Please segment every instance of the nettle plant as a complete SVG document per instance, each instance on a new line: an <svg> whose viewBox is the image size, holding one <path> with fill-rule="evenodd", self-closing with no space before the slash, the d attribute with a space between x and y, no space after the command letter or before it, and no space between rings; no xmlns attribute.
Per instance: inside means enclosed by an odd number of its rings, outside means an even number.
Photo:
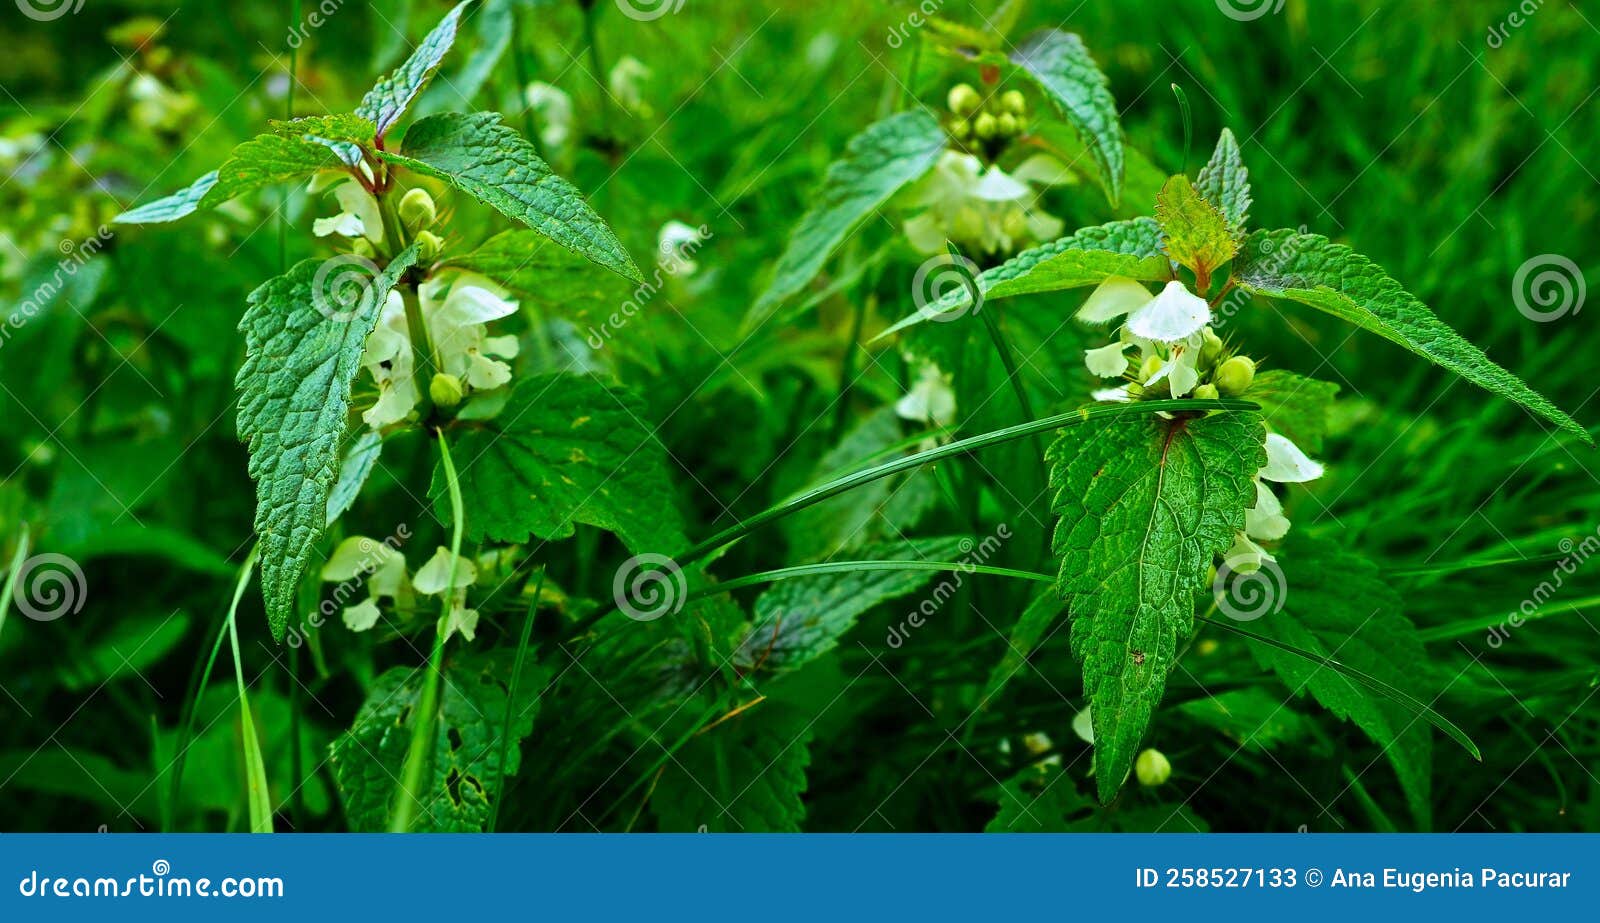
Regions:
<svg viewBox="0 0 1600 923"><path fill-rule="evenodd" d="M596 274L641 283L642 275L610 229L570 183L553 173L528 142L491 112L431 114L397 130L452 46L466 2L451 11L401 66L367 92L356 112L279 121L185 190L123 213L120 224L166 223L275 183L302 182L335 212L316 219L312 231L343 251L329 258L304 260L252 292L240 324L247 352L237 375L237 424L257 487L256 550L265 608L275 640L297 642L321 625L320 582L334 583L344 626L360 632L380 624L400 637L433 629L427 670L395 669L379 677L355 726L333 749L334 766L352 826L362 829L483 829L502 776L516 771L518 750L501 742L529 733L541 682L532 666L516 681L506 650L454 657L448 684L441 682L447 640L473 641L480 617L473 601L523 591L530 574L521 543L572 536L576 522L612 530L636 551L674 551L682 542L662 452L642 423L638 399L594 377L557 373L514 378L510 362L519 351L513 290L593 287ZM310 572L323 540L353 506L388 441L419 430L438 446L432 483L408 489L432 497L434 515L449 528L449 545L407 559L405 522L384 540L349 535L333 549L319 575ZM457 239L436 197L449 191L483 203L531 229L502 232L470 250ZM258 756L252 763L252 826L270 830L271 815ZM256 746L245 706L247 749ZM366 599L351 590L364 579Z"/></svg>
<svg viewBox="0 0 1600 923"><path fill-rule="evenodd" d="M1535 414L1588 443L1584 428L1452 330L1372 260L1313 232L1248 228L1252 192L1238 143L1227 129L1196 178L1178 174L1156 184L1152 215L1089 227L1022 249L1047 235L1032 180L1090 166L1114 208L1124 186L1127 150L1107 83L1078 37L1054 30L1036 35L1006 54L996 35L935 20L929 25L936 47L980 66L978 85L954 84L943 115L921 110L898 113L864 130L829 170L816 204L801 221L752 320L761 323L817 273L841 242L881 206L906 206L905 239L915 251L972 255L986 270L954 276L929 293L920 274L914 284L917 310L878 336L903 335L907 350L937 356L953 335L928 329L980 316L1006 371L998 388L1014 390L1023 421L902 460L913 465L1059 429L1045 456L1056 574L1020 616L983 696L989 702L1053 633L1065 611L1088 705L1072 725L1092 745L1099 800L1110 804L1133 773L1147 785L1164 781L1171 769L1163 753L1142 747L1169 677L1204 622L1243 637L1255 658L1296 694L1307 693L1339 718L1353 721L1385 750L1420 826L1430 823L1431 724L1477 755L1473 742L1434 709L1423 644L1396 594L1372 564L1332 541L1294 531L1284 508L1292 485L1315 480L1337 385L1260 364L1215 328L1271 300L1308 305L1383 337ZM1090 403L1058 416L1035 417L1005 330L1005 300L1093 287L1075 319L1102 339L1078 358L1101 387L1086 389ZM1005 784L996 829L1047 827L1083 818L1090 807L1047 760ZM936 373L903 401L942 426L961 428L949 377ZM1040 92L1077 138L1043 132L1018 84Z"/></svg>

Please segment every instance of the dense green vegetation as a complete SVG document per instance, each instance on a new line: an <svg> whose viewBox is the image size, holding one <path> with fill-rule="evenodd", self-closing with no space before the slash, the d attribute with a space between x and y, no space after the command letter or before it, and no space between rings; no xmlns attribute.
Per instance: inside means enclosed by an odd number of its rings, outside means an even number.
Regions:
<svg viewBox="0 0 1600 923"><path fill-rule="evenodd" d="M221 16L167 4L17 0L16 41L0 67L0 694L4 830L1314 830L1592 830L1600 828L1596 477L1584 301L1600 140L1586 130L1600 57L1600 21L1567 3L1404 5L1365 2L708 4L695 0L495 0L243 5Z"/></svg>

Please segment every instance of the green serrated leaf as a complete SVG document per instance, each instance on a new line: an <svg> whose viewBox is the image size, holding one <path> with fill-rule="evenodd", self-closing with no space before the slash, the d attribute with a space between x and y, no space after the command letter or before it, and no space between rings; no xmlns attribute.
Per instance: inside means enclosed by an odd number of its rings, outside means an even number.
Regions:
<svg viewBox="0 0 1600 923"><path fill-rule="evenodd" d="M342 168L346 164L340 155L340 148L371 137L372 124L363 118L347 114L271 122L271 131L236 146L222 165L179 192L124 212L113 220L120 224L141 224L171 222L202 208L209 208L268 185L299 179L322 170Z"/></svg>
<svg viewBox="0 0 1600 923"><path fill-rule="evenodd" d="M1250 631L1319 656L1331 657L1382 680L1426 703L1435 699L1434 691L1426 688L1427 656L1413 624L1404 616L1400 596L1372 563L1332 542L1294 532L1277 555L1281 576L1274 610L1247 624ZM1257 661L1274 671L1294 694L1307 693L1340 718L1351 720L1379 745L1394 767L1419 826L1426 830L1432 820L1430 795L1432 740L1429 721L1397 701L1376 695L1349 677L1269 645L1247 640Z"/></svg>
<svg viewBox="0 0 1600 923"><path fill-rule="evenodd" d="M801 798L806 788L806 769L810 762L811 722L799 710L769 701L692 737L666 765L650 800L662 832L799 832L805 811Z"/></svg>
<svg viewBox="0 0 1600 923"><path fill-rule="evenodd" d="M434 724L435 741L431 769L421 790L412 793L417 802L414 830L436 832L482 832L490 816L500 779L516 775L520 764L520 740L530 734L550 672L530 663L524 667L515 703L508 702L508 687L514 651L498 650L489 653L459 656L447 665ZM395 778L410 743L426 668L394 667L377 677L351 728L331 745L330 761L352 831L384 832L395 791ZM512 745L506 748L506 766L500 767L500 738L508 706L511 710Z"/></svg>
<svg viewBox="0 0 1600 923"><path fill-rule="evenodd" d="M1287 437L1303 450L1314 454L1321 451L1334 401L1340 385L1306 377L1285 370L1271 369L1257 374L1244 397L1261 405L1263 418L1271 428Z"/></svg>
<svg viewBox="0 0 1600 923"><path fill-rule="evenodd" d="M938 574L933 571L909 571L862 570L785 580L776 584L755 600L755 622L735 653L735 660L743 667L760 666L764 671L783 672L797 669L835 647L861 614L884 602L912 593L929 584ZM952 561L973 549L971 539L933 538L864 547L859 553L864 560ZM951 594L964 578L957 573L947 581ZM912 629L927 616L914 616Z"/></svg>
<svg viewBox="0 0 1600 923"><path fill-rule="evenodd" d="M1252 198L1248 172L1243 162L1238 142L1230 129L1224 128L1210 160L1197 176L1195 187L1202 196L1221 213L1234 237L1242 237L1245 231Z"/></svg>
<svg viewBox="0 0 1600 923"><path fill-rule="evenodd" d="M946 146L946 134L932 115L921 109L894 114L873 124L849 141L844 156L830 165L819 192L793 232L767 289L761 294L745 319L745 329L752 329L770 318L782 303L809 283L852 231L902 187L922 176L932 167Z"/></svg>
<svg viewBox="0 0 1600 923"><path fill-rule="evenodd" d="M1223 214L1197 191L1186 176L1180 174L1169 178L1157 199L1157 218L1162 230L1166 251L1173 260L1181 265L1206 275L1234 257L1238 245Z"/></svg>
<svg viewBox="0 0 1600 923"><path fill-rule="evenodd" d="M446 264L480 273L516 291L533 305L569 318L583 319L592 305L608 312L613 311L630 297L631 290L626 280L535 231L515 229L496 234L472 251L448 258Z"/></svg>
<svg viewBox="0 0 1600 923"><path fill-rule="evenodd" d="M1052 544L1061 564L1057 590L1068 604L1073 652L1083 663L1084 689L1091 702L1095 740L1095 772L1102 801L1113 798L1130 770L1142 736L1161 697L1180 643L1193 635L1195 599L1215 555L1226 550L1244 525L1244 512L1256 502L1252 478L1265 462L1264 427L1258 413L1227 413L1194 419L1126 418L1093 421L1062 434L1049 450L1054 511L1060 516Z"/></svg>
<svg viewBox="0 0 1600 923"><path fill-rule="evenodd" d="M431 85L415 107L418 115L428 115L441 111L472 108L472 102L482 90L511 43L515 7L520 0L485 0L475 17L474 30L477 40L477 47L463 64L451 76Z"/></svg>
<svg viewBox="0 0 1600 923"><path fill-rule="evenodd" d="M502 123L498 113L447 114L420 119L407 130L401 153L379 151L379 156L391 163L440 179L599 265L638 283L642 281L641 273L605 221L590 207L579 191L566 180L554 173L525 138Z"/></svg>
<svg viewBox="0 0 1600 923"><path fill-rule="evenodd" d="M1033 35L1011 54L1010 61L1041 87L1063 118L1077 130L1093 156L1099 170L1100 181L1113 207L1120 202L1124 169L1124 152L1121 126L1107 77L1101 72L1079 35L1058 30L1050 30Z"/></svg>
<svg viewBox="0 0 1600 923"><path fill-rule="evenodd" d="M1170 266L1161 246L1161 231L1154 219L1145 217L1081 229L1073 234L1019 253L1004 263L981 273L976 279L985 304L1006 297L1074 288L1097 284L1112 276L1124 276L1145 282L1170 278ZM901 320L878 336L885 337L930 319L934 315L959 310L972 302L966 285L948 290L940 300Z"/></svg>
<svg viewBox="0 0 1600 923"><path fill-rule="evenodd" d="M1186 703L1176 709L1184 718L1213 728L1245 750L1259 752L1301 739L1310 728L1306 719L1262 687L1232 690Z"/></svg>
<svg viewBox="0 0 1600 923"><path fill-rule="evenodd" d="M381 140L403 115L430 80L455 41L461 15L472 0L463 0L448 13L422 41L405 62L366 93L355 112L375 124L377 138Z"/></svg>
<svg viewBox="0 0 1600 923"><path fill-rule="evenodd" d="M482 428L466 431L455 444L468 539L521 543L533 536L543 539L570 538L578 522L615 532L634 553L674 554L687 546L663 449L647 427L645 405L635 394L584 375L544 375L518 381L501 413ZM443 516L448 508L442 471L435 470L431 493Z"/></svg>
<svg viewBox="0 0 1600 923"><path fill-rule="evenodd" d="M238 434L249 448L249 473L257 482L256 530L261 547L261 582L272 635L280 641L293 609L296 587L327 524L328 501L338 472L348 416L350 391L367 338L392 287L417 258L415 244L395 258L381 273L371 263L306 260L254 290L239 326L246 340L246 358L236 377ZM335 302L333 275L352 270L365 276L360 298ZM344 296L353 289L337 289Z"/></svg>
<svg viewBox="0 0 1600 923"><path fill-rule="evenodd" d="M1439 320L1425 305L1369 259L1320 235L1280 230L1251 233L1233 274L1238 285L1249 292L1300 302L1374 332L1500 396L1525 407L1592 446L1594 441L1584 427Z"/></svg>

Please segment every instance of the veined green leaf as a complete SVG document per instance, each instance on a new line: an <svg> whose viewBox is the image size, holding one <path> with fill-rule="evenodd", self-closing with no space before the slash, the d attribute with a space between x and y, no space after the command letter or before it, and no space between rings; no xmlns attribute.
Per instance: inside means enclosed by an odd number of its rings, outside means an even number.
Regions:
<svg viewBox="0 0 1600 923"><path fill-rule="evenodd" d="M592 304L607 312L613 311L630 297L631 290L626 280L535 231L514 228L494 235L474 250L448 258L447 264L480 273L514 290L532 304L566 317L582 318Z"/></svg>
<svg viewBox="0 0 1600 923"><path fill-rule="evenodd" d="M1250 631L1316 655L1331 657L1381 680L1425 703L1435 697L1425 686L1427 656L1414 626L1403 614L1402 600L1373 564L1332 542L1314 539L1293 532L1277 556L1281 573L1277 609L1244 626ZM1351 720L1379 745L1393 766L1420 827L1429 827L1432 741L1429 721L1395 700L1378 696L1345 675L1266 644L1249 641L1254 656L1264 666L1273 670L1293 693L1308 693L1340 718Z"/></svg>
<svg viewBox="0 0 1600 923"><path fill-rule="evenodd" d="M849 571L782 581L763 593L755 602L755 621L734 657L745 668L760 665L763 670L782 672L796 669L835 647L860 616L879 604L916 591L931 582L938 572L931 571L874 569ZM868 559L904 557L910 560L952 561L965 548L969 553L975 547L969 538L912 539L901 544L870 546L860 551ZM962 578L952 578L951 594Z"/></svg>
<svg viewBox="0 0 1600 923"><path fill-rule="evenodd" d="M806 769L810 762L811 722L799 710L768 701L693 736L664 767L650 802L663 832L798 832L806 810L801 798L806 788Z"/></svg>
<svg viewBox="0 0 1600 923"><path fill-rule="evenodd" d="M1233 258L1238 246L1227 221L1221 212L1197 191L1185 175L1171 176L1157 198L1157 218L1162 230L1167 253L1177 263L1198 272L1203 270L1206 275Z"/></svg>
<svg viewBox="0 0 1600 923"><path fill-rule="evenodd" d="M1236 237L1243 237L1252 197L1248 174L1236 139L1231 130L1224 127L1210 161L1200 170L1194 186L1202 196L1222 214L1232 234Z"/></svg>
<svg viewBox="0 0 1600 923"><path fill-rule="evenodd" d="M920 109L898 113L871 125L849 141L844 156L829 166L822 187L795 229L777 265L771 283L754 304L744 322L745 329L752 329L771 317L784 300L798 292L815 277L832 254L861 222L899 190L931 169L946 146L946 134L930 113Z"/></svg>
<svg viewBox="0 0 1600 923"><path fill-rule="evenodd" d="M381 140L403 115L430 80L454 42L462 13L472 0L463 0L448 13L422 41L405 62L366 93L355 112L375 124L377 138Z"/></svg>
<svg viewBox="0 0 1600 923"><path fill-rule="evenodd" d="M513 31L513 17L520 0L484 0L473 21L477 45L464 63L450 76L432 84L415 105L418 116L437 112L473 108L473 101L482 90L511 43Z"/></svg>
<svg viewBox="0 0 1600 923"><path fill-rule="evenodd" d="M440 832L481 832L487 824L506 777L516 775L520 764L520 740L530 734L548 678L546 667L525 665L515 703L509 701L507 686L515 652L500 649L486 653L459 656L448 663L433 725L434 745L430 770L419 790L411 793L416 802L413 830ZM386 829L395 786L394 774L406 757L422 691L424 668L395 667L377 677L351 728L331 745L330 761L352 831L379 832ZM509 709L512 744L501 751L501 735Z"/></svg>
<svg viewBox="0 0 1600 923"><path fill-rule="evenodd" d="M1058 30L1050 30L1033 35L1012 53L1010 61L1041 87L1064 119L1077 130L1092 154L1099 169L1100 181L1113 207L1120 201L1124 168L1124 156L1121 126L1109 83L1078 35Z"/></svg>
<svg viewBox="0 0 1600 923"><path fill-rule="evenodd" d="M400 153L380 151L382 159L444 181L512 218L519 220L544 236L594 262L635 282L643 281L640 272L615 235L574 186L551 170L525 138L502 123L498 113L447 114L420 119L408 129Z"/></svg>
<svg viewBox="0 0 1600 923"><path fill-rule="evenodd" d="M1438 319L1427 307L1369 259L1320 235L1279 230L1252 232L1244 246L1233 276L1241 288L1251 292L1299 302L1326 312L1382 336L1500 396L1516 402L1593 446L1594 441L1585 428Z"/></svg>
<svg viewBox="0 0 1600 923"><path fill-rule="evenodd" d="M170 222L186 216L203 207L210 208L267 185L301 178L322 170L337 169L346 165L337 147L371 138L372 124L363 118L347 114L271 122L271 130L235 147L226 161L218 169L199 178L186 189L122 213L113 220L120 224L140 224Z"/></svg>
<svg viewBox="0 0 1600 923"><path fill-rule="evenodd" d="M347 423L350 391L367 338L392 287L417 258L415 244L394 259L381 273L371 264L335 258L327 261L307 259L254 291L239 326L246 339L246 358L237 376L239 436L249 445L249 472L257 483L256 529L260 542L263 597L274 637L281 640L293 607L296 586L311 557L312 547L326 527L329 497L338 471ZM338 276L347 271L358 274L357 286ZM358 298L344 298L359 288Z"/></svg>
<svg viewBox="0 0 1600 923"><path fill-rule="evenodd" d="M985 303L1017 295L1060 290L1097 284L1112 276L1123 276L1147 282L1170 278L1170 266L1161 245L1160 228L1153 218L1144 217L1086 228L1052 242L1026 250L997 267L985 271L976 278ZM941 299L896 323L877 338L888 336L941 314L963 308L971 302L971 295L964 286L947 291Z"/></svg>
<svg viewBox="0 0 1600 923"><path fill-rule="evenodd" d="M634 553L675 554L686 544L663 449L646 426L644 402L629 392L585 375L544 375L519 381L500 414L483 428L465 431L454 448L466 515L466 535L470 541L526 542L531 535L545 540L571 537L575 523L586 523L616 533ZM448 509L442 472L435 470L431 495L443 515Z"/></svg>
<svg viewBox="0 0 1600 923"><path fill-rule="evenodd" d="M1340 389L1339 385L1306 377L1284 370L1272 369L1257 374L1244 397L1261 405L1263 418L1271 428L1287 437L1303 450L1313 453L1320 452L1326 432L1334 398Z"/></svg>
<svg viewBox="0 0 1600 923"><path fill-rule="evenodd" d="M1049 451L1054 509L1060 517L1053 544L1061 563L1057 590L1068 604L1073 652L1083 663L1084 687L1092 705L1096 774L1101 800L1110 801L1125 780L1181 643L1193 634L1195 597L1216 554L1225 551L1244 525L1244 512L1255 503L1254 474L1265 463L1264 428L1258 413L1233 413L1193 419L1114 418L1062 435Z"/></svg>

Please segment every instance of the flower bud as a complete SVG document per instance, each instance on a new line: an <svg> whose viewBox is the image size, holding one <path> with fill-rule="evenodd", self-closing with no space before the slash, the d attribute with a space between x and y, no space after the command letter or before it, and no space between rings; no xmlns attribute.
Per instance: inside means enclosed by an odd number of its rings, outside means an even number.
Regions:
<svg viewBox="0 0 1600 923"><path fill-rule="evenodd" d="M1213 380L1220 392L1232 396L1243 393L1252 383L1255 372L1255 364L1250 358L1237 354L1224 362L1217 368Z"/></svg>
<svg viewBox="0 0 1600 923"><path fill-rule="evenodd" d="M1216 399L1220 397L1218 389L1214 384L1207 383L1196 386L1192 393L1192 397L1199 399Z"/></svg>
<svg viewBox="0 0 1600 923"><path fill-rule="evenodd" d="M1020 126L1015 116L1008 112L1000 115L997 120L997 126L1000 136L1008 138L1013 137L1017 134Z"/></svg>
<svg viewBox="0 0 1600 923"><path fill-rule="evenodd" d="M427 191L420 188L413 188L405 193L398 206L399 216L406 227L414 232L431 226L437 218L435 203Z"/></svg>
<svg viewBox="0 0 1600 923"><path fill-rule="evenodd" d="M1141 381L1147 382L1163 367L1164 361L1159 356L1152 354L1144 360L1140 370L1140 376Z"/></svg>
<svg viewBox="0 0 1600 923"><path fill-rule="evenodd" d="M1149 747L1138 755L1135 765L1135 774L1142 786L1158 786L1166 782L1171 774L1171 766L1169 760L1158 750Z"/></svg>
<svg viewBox="0 0 1600 923"><path fill-rule="evenodd" d="M961 83L952 87L948 93L947 102L949 109L958 116L965 117L972 115L982 105L982 99L979 93L970 84Z"/></svg>
<svg viewBox="0 0 1600 923"><path fill-rule="evenodd" d="M972 132L972 124L966 119L955 119L950 122L947 129L949 134L957 140L963 141L969 138Z"/></svg>
<svg viewBox="0 0 1600 923"><path fill-rule="evenodd" d="M1224 350L1224 342L1209 326L1203 329L1203 342L1200 353L1199 360L1202 367L1208 368L1215 365Z"/></svg>
<svg viewBox="0 0 1600 923"><path fill-rule="evenodd" d="M352 252L359 256L370 258L374 255L375 251L370 241L364 237L352 239L351 246Z"/></svg>
<svg viewBox="0 0 1600 923"><path fill-rule="evenodd" d="M436 259L442 251L444 243L440 237L430 231L424 230L417 233L415 240L419 246L419 260L426 262Z"/></svg>
<svg viewBox="0 0 1600 923"><path fill-rule="evenodd" d="M1026 113L1026 101L1024 96L1019 90L1008 90L1000 96L1000 105L1003 112L1020 117Z"/></svg>
<svg viewBox="0 0 1600 923"><path fill-rule="evenodd" d="M437 406L448 409L457 406L463 398L464 390L460 378L443 372L434 374L430 382L429 389L430 397Z"/></svg>
<svg viewBox="0 0 1600 923"><path fill-rule="evenodd" d="M974 133L981 140L989 140L995 137L998 131L998 123L994 116L989 113L985 112L977 115L973 122Z"/></svg>

